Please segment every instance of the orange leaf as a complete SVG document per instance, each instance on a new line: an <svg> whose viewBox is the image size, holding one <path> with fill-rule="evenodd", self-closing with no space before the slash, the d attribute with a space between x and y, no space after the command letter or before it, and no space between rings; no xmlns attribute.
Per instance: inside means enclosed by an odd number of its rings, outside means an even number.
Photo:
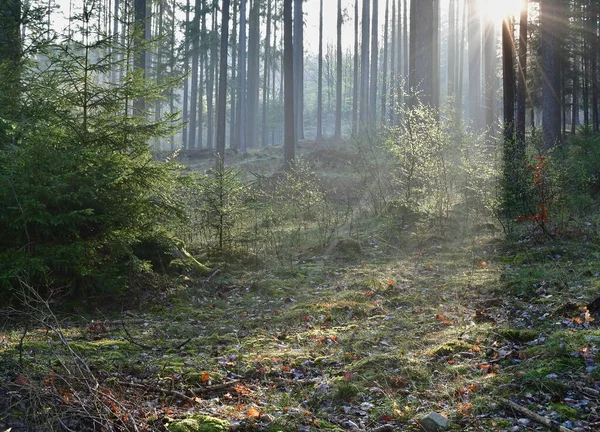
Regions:
<svg viewBox="0 0 600 432"><path fill-rule="evenodd" d="M388 414L383 414L385 415L382 415L380 419L383 421L391 421L393 420L393 416Z"/></svg>
<svg viewBox="0 0 600 432"><path fill-rule="evenodd" d="M441 313L437 313L439 314L436 314L436 319L440 321L442 321L446 319L445 315Z"/></svg>
<svg viewBox="0 0 600 432"><path fill-rule="evenodd" d="M201 375L201 379L203 383L208 383L206 382L210 381L210 377L209 373L205 372Z"/></svg>
<svg viewBox="0 0 600 432"><path fill-rule="evenodd" d="M351 371L346 371L344 374L344 378L347 382L348 381L352 380L353 374Z"/></svg>
<svg viewBox="0 0 600 432"><path fill-rule="evenodd" d="M261 413L260 411L253 407L252 407L247 410L247 415L250 419L251 418L257 419L261 417Z"/></svg>
<svg viewBox="0 0 600 432"><path fill-rule="evenodd" d="M471 349L471 351L476 352L480 352L481 350L481 349L478 345L474 345Z"/></svg>
<svg viewBox="0 0 600 432"><path fill-rule="evenodd" d="M390 288L394 286L394 281L392 280L388 280L387 282L387 286L390 287Z"/></svg>

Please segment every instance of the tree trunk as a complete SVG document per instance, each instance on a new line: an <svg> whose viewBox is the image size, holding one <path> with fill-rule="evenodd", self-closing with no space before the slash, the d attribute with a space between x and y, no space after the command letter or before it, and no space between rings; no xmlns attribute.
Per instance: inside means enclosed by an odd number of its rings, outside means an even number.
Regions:
<svg viewBox="0 0 600 432"><path fill-rule="evenodd" d="M317 123L316 140L318 141L322 140L322 126L323 104L323 90L322 86L323 76L323 0L320 0L319 30L319 43L318 62L317 93Z"/></svg>
<svg viewBox="0 0 600 432"><path fill-rule="evenodd" d="M22 43L21 36L21 4L20 0L5 0L0 2L0 63L1 67L0 72L0 117L9 120L16 119L19 113L20 76L21 68ZM8 140L3 131L3 127L0 127L0 150L7 144Z"/></svg>
<svg viewBox="0 0 600 432"><path fill-rule="evenodd" d="M295 131L299 140L304 140L304 119L303 115L304 107L304 54L303 33L304 27L303 4L303 0L295 0L294 5L294 20L293 27L294 33L293 46L295 55L294 60L295 75L294 76L295 91L294 100L296 105L295 109L296 121L296 126Z"/></svg>
<svg viewBox="0 0 600 432"><path fill-rule="evenodd" d="M284 0L284 11L283 15L284 23L284 83L285 101L284 105L285 117L284 165L285 169L289 170L293 167L295 156L295 132L294 97L294 62L293 41L292 34L293 30L292 9L292 0Z"/></svg>
<svg viewBox="0 0 600 432"><path fill-rule="evenodd" d="M356 135L358 131L358 109L359 87L359 13L359 0L355 0L354 29L354 50L353 85L353 95L352 118L352 134Z"/></svg>
<svg viewBox="0 0 600 432"><path fill-rule="evenodd" d="M396 81L397 77L396 66L396 48L397 44L396 35L396 27L397 23L396 18L396 0L392 0L391 25L391 43L389 56L390 66L389 95L389 107L386 121L393 122L395 108L396 92Z"/></svg>
<svg viewBox="0 0 600 432"><path fill-rule="evenodd" d="M560 26L556 17L561 17L559 3L562 0L542 0L540 10L542 74L545 78L542 82L542 104L543 108L542 119L544 146L544 150L549 150L557 144L561 142L561 116L560 93L560 36L561 38Z"/></svg>
<svg viewBox="0 0 600 432"><path fill-rule="evenodd" d="M526 116L527 84L527 53L528 17L528 0L523 0L521 8L519 32L519 59L518 63L519 77L518 90L517 105L516 136L517 142L520 147L525 145Z"/></svg>
<svg viewBox="0 0 600 432"><path fill-rule="evenodd" d="M439 24L435 22L435 17L434 8L437 3L433 0L411 0L410 62L409 81L411 92L410 103L412 107L416 106L419 101L427 106L435 107L434 86L434 53L435 49L434 32L434 27Z"/></svg>
<svg viewBox="0 0 600 432"><path fill-rule="evenodd" d="M361 47L361 74L359 118L359 133L362 133L365 129L369 120L368 109L369 75L369 47L370 25L370 0L363 0L362 4Z"/></svg>
<svg viewBox="0 0 600 432"><path fill-rule="evenodd" d="M218 47L217 8L213 6L212 15L212 29L210 35L210 60L206 62L208 63L207 76L207 89L206 93L207 101L207 125L206 148L211 149L215 148L214 133L215 118L214 107L216 80L217 52Z"/></svg>
<svg viewBox="0 0 600 432"><path fill-rule="evenodd" d="M146 62L147 58L145 45L146 33L146 18L147 4L146 0L135 0L134 5L134 12L135 16L134 27L134 44L135 48L134 67L136 71L142 79L146 79ZM143 115L145 111L145 101L143 97L139 96L134 103L134 110L136 115Z"/></svg>
<svg viewBox="0 0 600 432"><path fill-rule="evenodd" d="M342 31L343 21L341 0L338 0L337 9L337 40L336 63L336 71L337 75L336 84L336 108L335 127L334 138L339 140L341 137L342 104L342 87L343 75L342 48Z"/></svg>
<svg viewBox="0 0 600 432"><path fill-rule="evenodd" d="M486 136L488 144L491 146L494 127L495 126L494 115L496 71L496 47L495 26L493 20L488 17L485 24L484 61L484 104L485 116Z"/></svg>
<svg viewBox="0 0 600 432"><path fill-rule="evenodd" d="M247 23L246 12L246 0L241 0L240 7L240 28L239 57L239 65L238 69L239 73L238 97L237 112L236 116L238 120L236 128L236 148L239 148L242 153L247 153L247 145L245 136L246 132L246 61L247 57L246 38Z"/></svg>
<svg viewBox="0 0 600 432"><path fill-rule="evenodd" d="M237 79L237 57L238 50L236 44L238 35L237 34L237 25L238 1L233 1L233 11L232 16L233 20L232 25L232 32L230 45L232 54L232 64L230 94L231 100L229 131L230 148L236 148L235 133L236 124L238 120L237 115L236 98L238 97L239 91Z"/></svg>
<svg viewBox="0 0 600 432"><path fill-rule="evenodd" d="M259 94L259 70L260 48L260 0L253 0L250 12L248 46L248 71L246 125L246 140L248 146L255 147L257 143L257 117L259 102L258 98Z"/></svg>
<svg viewBox="0 0 600 432"><path fill-rule="evenodd" d="M383 61L382 86L381 103L381 124L385 126L388 117L387 112L387 88L388 80L387 76L388 72L388 51L389 39L388 41L389 33L389 0L386 0L385 14L384 25L384 33L383 42L384 46Z"/></svg>
<svg viewBox="0 0 600 432"><path fill-rule="evenodd" d="M456 87L456 55L457 51L456 46L456 32L457 28L456 21L457 11L456 4L456 0L449 0L449 6L448 19L449 23L448 32L448 71L447 94L450 97L454 96Z"/></svg>
<svg viewBox="0 0 600 432"><path fill-rule="evenodd" d="M222 16L221 35L220 58L219 83L217 118L217 132L216 155L216 168L218 172L224 170L225 154L226 124L227 78L228 66L228 55L229 21L229 0L223 0L222 5Z"/></svg>
<svg viewBox="0 0 600 432"><path fill-rule="evenodd" d="M198 79L200 47L200 15L202 11L202 7L201 0L195 0L195 10L191 28L192 50L192 60L191 95L189 132L188 145L188 149L195 149L197 146L196 131L197 133L197 108L199 81Z"/></svg>
<svg viewBox="0 0 600 432"><path fill-rule="evenodd" d="M373 4L371 33L371 64L370 79L369 102L368 113L369 111L369 127L374 127L376 119L378 102L377 98L378 84L378 65L379 61L378 38L378 4L379 0L372 0Z"/></svg>
<svg viewBox="0 0 600 432"><path fill-rule="evenodd" d="M186 0L186 15L185 24L184 47L184 71L183 94L183 109L182 120L183 124L182 135L182 147L187 150L189 148L188 141L188 126L189 114L188 110L189 104L189 57L190 31L191 31L189 18L190 14L190 0Z"/></svg>
<svg viewBox="0 0 600 432"><path fill-rule="evenodd" d="M472 123L472 127L478 132L481 128L480 114L481 100L481 31L479 7L479 0L468 0L468 44L469 84L468 88L469 106L469 117Z"/></svg>
<svg viewBox="0 0 600 432"><path fill-rule="evenodd" d="M262 117L261 136L262 146L266 146L268 133L267 124L267 117L269 93L270 85L269 81L270 75L270 59L271 55L270 50L272 7L272 0L267 0L267 12L266 33L264 45L264 57L263 80Z"/></svg>
<svg viewBox="0 0 600 432"><path fill-rule="evenodd" d="M505 149L508 148L511 154L506 160L514 160L514 148L513 144L514 140L515 114L515 87L514 60L513 31L512 23L510 18L503 19L502 36L503 72L503 92L504 114L504 133Z"/></svg>

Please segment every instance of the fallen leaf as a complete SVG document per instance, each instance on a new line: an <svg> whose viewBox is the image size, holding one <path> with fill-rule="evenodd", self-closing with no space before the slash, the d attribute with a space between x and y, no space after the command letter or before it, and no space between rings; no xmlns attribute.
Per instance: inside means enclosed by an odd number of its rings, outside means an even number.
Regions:
<svg viewBox="0 0 600 432"><path fill-rule="evenodd" d="M261 417L261 412L255 408L253 407L252 407L247 410L247 416L250 418L257 419Z"/></svg>

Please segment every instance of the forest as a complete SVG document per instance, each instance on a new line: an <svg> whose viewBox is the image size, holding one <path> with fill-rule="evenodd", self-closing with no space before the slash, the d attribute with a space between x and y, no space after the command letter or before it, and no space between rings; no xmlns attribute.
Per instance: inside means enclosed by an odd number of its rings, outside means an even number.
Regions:
<svg viewBox="0 0 600 432"><path fill-rule="evenodd" d="M600 116L599 112L600 0L121 0L0 0L0 432L39 432L412 431L529 431L592 432L600 429Z"/></svg>

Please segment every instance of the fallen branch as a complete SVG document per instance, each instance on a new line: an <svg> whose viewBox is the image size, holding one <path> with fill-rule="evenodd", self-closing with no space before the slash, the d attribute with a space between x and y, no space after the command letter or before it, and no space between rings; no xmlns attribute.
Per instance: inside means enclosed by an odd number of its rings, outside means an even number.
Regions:
<svg viewBox="0 0 600 432"><path fill-rule="evenodd" d="M197 402L194 398L188 396L180 392L159 387L148 384L142 384L123 381L118 381L118 384L124 386L143 390L150 391L154 393L162 393L177 397L187 401L193 404Z"/></svg>
<svg viewBox="0 0 600 432"><path fill-rule="evenodd" d="M573 432L572 429L567 428L561 425L557 422L540 415L512 401L508 399L500 399L499 402L504 405L518 412L528 418L546 427L552 431L561 432Z"/></svg>

